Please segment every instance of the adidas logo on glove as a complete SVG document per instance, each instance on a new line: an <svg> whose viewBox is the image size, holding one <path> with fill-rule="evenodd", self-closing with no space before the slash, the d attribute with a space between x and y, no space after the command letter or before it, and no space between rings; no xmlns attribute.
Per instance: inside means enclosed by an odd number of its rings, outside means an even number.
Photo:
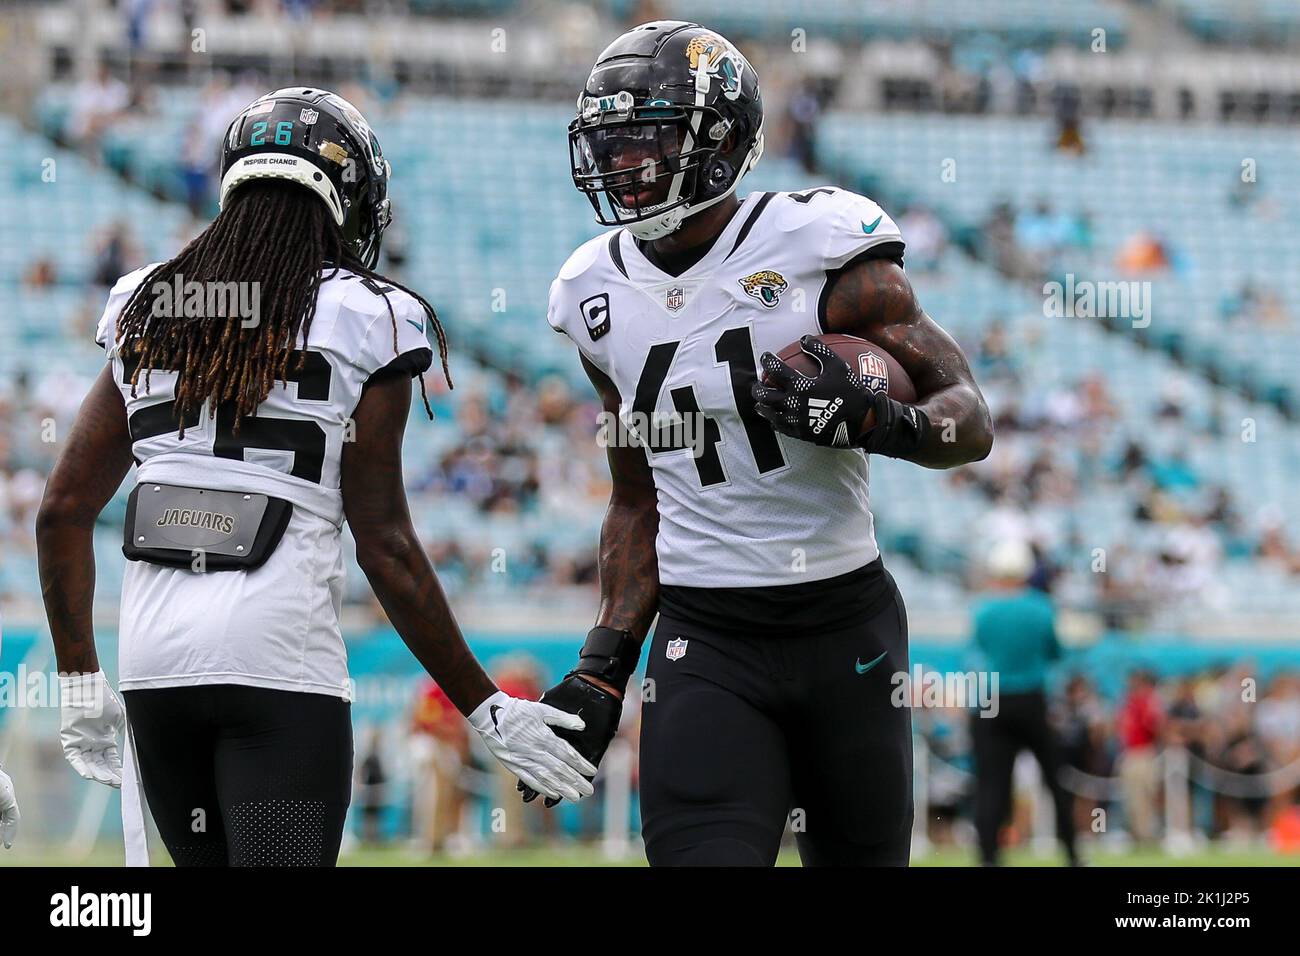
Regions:
<svg viewBox="0 0 1300 956"><path fill-rule="evenodd" d="M814 434L820 434L834 417L844 402L843 398L837 398L832 401L823 399L810 398L808 402L809 414L809 423Z"/></svg>

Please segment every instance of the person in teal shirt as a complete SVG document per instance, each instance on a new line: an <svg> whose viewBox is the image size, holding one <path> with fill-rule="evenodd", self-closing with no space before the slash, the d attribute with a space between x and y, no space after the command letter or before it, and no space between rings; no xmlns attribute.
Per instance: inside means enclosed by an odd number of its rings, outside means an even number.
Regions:
<svg viewBox="0 0 1300 956"><path fill-rule="evenodd" d="M999 691L1005 695L1046 690L1049 669L1062 655L1055 628L1055 609L1051 598L1043 592L1025 584L1025 578L1017 576L993 580L989 591L974 607L973 643L980 654L982 668L999 675Z"/></svg>
<svg viewBox="0 0 1300 956"><path fill-rule="evenodd" d="M973 612L973 643L996 696L992 707L971 712L976 778L975 821L982 864L997 865L999 858L998 834L1011 809L1013 767L1019 751L1028 748L1038 762L1054 803L1057 835L1071 865L1077 865L1072 800L1059 779L1063 764L1059 744L1048 721L1047 683L1051 666L1063 655L1055 630L1055 611L1049 595L1026 584L1034 569L1034 557L1029 545L1016 539L995 544L987 561L988 587Z"/></svg>

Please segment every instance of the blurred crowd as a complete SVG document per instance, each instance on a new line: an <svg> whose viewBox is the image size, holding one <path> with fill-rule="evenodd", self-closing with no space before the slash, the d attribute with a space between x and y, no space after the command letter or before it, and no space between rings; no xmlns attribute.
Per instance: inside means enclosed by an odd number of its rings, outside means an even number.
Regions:
<svg viewBox="0 0 1300 956"><path fill-rule="evenodd" d="M1300 671L1276 670L1264 680L1253 662L1228 659L1192 670L1132 668L1123 677L1067 657L1052 671L1049 722L1063 767L1061 774L1086 860L1089 850L1223 845L1300 852ZM468 851L486 844L508 849L636 831L636 755L641 701L631 692L615 744L596 781L596 796L555 813L519 802L514 779L475 745L453 705L433 682L423 678L400 716L358 735L357 830L367 844L406 842L428 853ZM929 842L941 846L972 846L976 777L972 729L982 720L965 703L944 698L913 709L918 783L926 804L916 809ZM1040 795L1044 781L1025 751L1014 767L1014 800L999 839L1007 847L1031 845L1052 831ZM508 693L536 699L544 689L546 674L538 661L522 651L492 661L492 678Z"/></svg>
<svg viewBox="0 0 1300 956"><path fill-rule="evenodd" d="M1014 536L1032 543L1039 553L1042 578L1049 588L1064 565L1089 571L1059 582L1056 595L1071 605L1099 610L1109 627L1133 629L1147 623L1152 612L1179 606L1196 610L1223 608L1224 582L1218 572L1226 558L1254 560L1293 575L1300 569L1300 555L1279 507L1266 502L1239 500L1230 487L1204 474L1188 451L1204 441L1240 437L1240 422L1228 422L1217 400L1204 412L1192 412L1196 379L1183 373L1168 375L1142 417L1144 434L1133 434L1122 419L1118 402L1133 399L1115 394L1116 383L1097 373L1030 388L1026 383L1036 342L1012 339L1004 323L994 317L967 350L978 379L992 402L997 439L989 459L952 473L951 483L976 490L989 504L980 526L985 541ZM1095 525L1080 517L1103 502L1121 502L1117 517L1130 523L1140 534L1110 542L1102 566L1090 567L1089 551L1099 540Z"/></svg>
<svg viewBox="0 0 1300 956"><path fill-rule="evenodd" d="M1099 690L1096 676L1069 670L1052 698L1051 720L1067 767L1061 779L1073 796L1076 832L1100 841L1118 838L1140 847L1176 838L1194 844L1264 845L1294 851L1300 846L1300 674L1284 670L1259 683L1249 664L1224 664L1190 673L1158 675L1150 670L1133 670L1122 687ZM925 741L928 763L929 838L941 844L963 839L961 829L969 824L974 787L970 720L964 707L922 709L914 715L914 732ZM1025 753L1016 768L1017 801L1002 839L1011 844L1026 844L1037 834L1031 820L1040 779Z"/></svg>
<svg viewBox="0 0 1300 956"><path fill-rule="evenodd" d="M358 834L368 846L402 841L430 854L466 852L486 842L496 849L515 849L572 838L594 839L606 831L610 797L627 815L616 822L619 834L626 837L635 828L636 752L639 735L640 697L634 691L625 703L620 729L595 781L596 793L576 806L545 810L541 799L525 804L516 788L517 779L492 758L439 687L427 678L421 680L405 713L394 723L372 725L359 742L355 801L359 815ZM489 669L496 684L508 694L538 700L545 689L540 665L526 653L515 653L491 662Z"/></svg>

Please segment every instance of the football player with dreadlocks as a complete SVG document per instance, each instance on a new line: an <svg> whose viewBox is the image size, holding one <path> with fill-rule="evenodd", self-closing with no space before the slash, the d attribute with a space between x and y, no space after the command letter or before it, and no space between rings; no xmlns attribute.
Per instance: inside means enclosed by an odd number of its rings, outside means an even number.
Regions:
<svg viewBox="0 0 1300 956"><path fill-rule="evenodd" d="M172 859L179 865L334 865L340 844L352 777L351 691L339 621L343 576L341 525L346 519L355 538L357 559L396 630L493 752L522 782L554 799L587 796L595 769L550 729L581 730L582 718L500 693L470 652L412 526L402 482L401 445L415 378L433 362L426 331L431 325L450 386L445 337L432 307L421 296L375 271L382 235L390 220L388 164L368 123L349 102L325 90L293 87L261 96L234 119L224 140L219 216L174 258L123 277L113 288L95 337L108 356L48 481L37 526L40 578L63 687L61 736L67 759L86 778L121 787L129 838L143 835L135 773ZM127 507L118 679L126 714L99 667L92 630L93 527L134 461L139 472ZM225 291L192 305L191 289ZM128 862L142 862L138 844L128 839ZM117 742L125 728L126 768Z"/></svg>
<svg viewBox="0 0 1300 956"><path fill-rule="evenodd" d="M763 153L763 110L756 71L727 39L696 24L659 20L627 31L601 53L580 96L569 134L573 181L613 232L588 241L569 257L551 288L548 322L571 338L611 420L694 419L703 441L686 443L668 427L642 436L642 447L610 447L613 492L600 539L600 611L573 671L542 700L585 717L585 731L560 733L596 764L617 728L623 694L656 613L643 698L640 773L643 832L651 864L772 864L791 813L805 864L907 864L912 821L910 715L891 703L892 675L908 671L905 606L877 550L868 500L868 453L900 458L931 468L949 468L987 456L993 436L988 410L959 347L919 306L903 268L904 243L895 222L872 200L837 187L737 196L737 186ZM920 396L911 406L874 391L814 334L841 333L868 339L897 358ZM773 354L798 339L818 374L801 376Z"/></svg>

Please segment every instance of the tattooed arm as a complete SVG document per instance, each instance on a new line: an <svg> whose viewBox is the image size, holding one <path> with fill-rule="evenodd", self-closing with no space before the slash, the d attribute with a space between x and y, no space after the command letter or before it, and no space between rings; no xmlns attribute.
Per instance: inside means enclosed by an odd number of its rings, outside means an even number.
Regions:
<svg viewBox="0 0 1300 956"><path fill-rule="evenodd" d="M850 267L839 275L828 295L824 325L827 332L853 335L872 341L893 356L910 376L918 393L917 408L924 412L932 426L907 459L930 468L948 468L985 458L992 447L993 429L989 411L965 357L957 343L921 309L904 269L890 259L871 259ZM868 413L862 427L864 434L875 425L874 414Z"/></svg>
<svg viewBox="0 0 1300 956"><path fill-rule="evenodd" d="M610 447L606 450L613 485L611 497L601 530L599 560L601 603L596 625L631 632L637 641L643 641L656 614L658 599L658 575L656 545L659 518L655 485L645 450L638 447ZM605 411L617 416L621 399L615 385L605 374L583 357L583 366L597 391ZM585 673L583 678L620 696L624 690Z"/></svg>
<svg viewBox="0 0 1300 956"><path fill-rule="evenodd" d="M358 562L395 629L415 656L462 713L468 715L497 689L467 646L431 564L412 526L403 481L401 447L411 399L411 383L404 375L388 375L367 387L354 413L356 441L345 443L341 463L341 486L345 515L355 539Z"/></svg>
<svg viewBox="0 0 1300 956"><path fill-rule="evenodd" d="M93 673L100 670L93 635L92 607L95 581L93 531L98 516L118 488L132 465L131 442L123 399L113 379L111 367L103 369L83 403L65 445L47 481L36 522L36 541L42 594L60 673Z"/></svg>

